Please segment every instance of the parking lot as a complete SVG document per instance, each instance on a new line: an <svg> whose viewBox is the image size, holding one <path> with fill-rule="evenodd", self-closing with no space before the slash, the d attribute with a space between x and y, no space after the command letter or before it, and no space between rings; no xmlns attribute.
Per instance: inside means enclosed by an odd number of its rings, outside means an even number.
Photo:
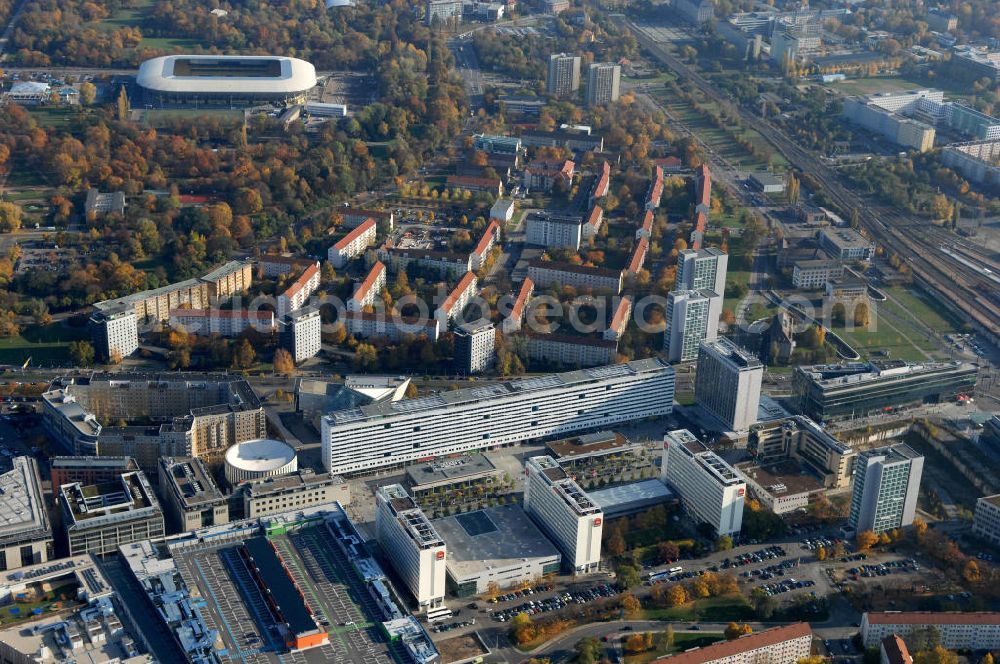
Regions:
<svg viewBox="0 0 1000 664"><path fill-rule="evenodd" d="M520 613L535 615L560 609L571 604L584 604L600 598L608 598L617 595L619 591L614 585L604 583L587 590L568 591L543 599L530 599L520 604L493 611L491 615L494 621L501 622L507 622ZM519 599L532 597L537 593L543 593L553 590L553 586L547 585L504 594L497 598L498 602L509 602Z"/></svg>
<svg viewBox="0 0 1000 664"><path fill-rule="evenodd" d="M351 569L349 563L326 531L319 528L308 528L290 534L273 537L272 541L302 592L316 619L329 633L330 643L297 653L287 653L283 641L265 602L238 554L238 544L203 549L175 556L178 567L189 586L206 599L206 621L210 627L218 630L229 660L253 663L276 662L301 664L325 662L340 664L387 664L408 661L402 652L395 652L381 632L376 621L379 614L374 602Z"/></svg>

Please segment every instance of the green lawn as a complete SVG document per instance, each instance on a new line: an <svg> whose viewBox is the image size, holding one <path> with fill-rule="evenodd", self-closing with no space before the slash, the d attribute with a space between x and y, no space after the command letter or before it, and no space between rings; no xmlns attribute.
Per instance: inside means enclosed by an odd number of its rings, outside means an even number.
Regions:
<svg viewBox="0 0 1000 664"><path fill-rule="evenodd" d="M838 328L834 328L835 332L857 351L863 357L878 357L875 353L882 351L888 351L890 358L912 361L927 360L926 356L900 333L883 320L879 322L876 330L845 330ZM916 341L917 333L909 329L902 330L910 340Z"/></svg>
<svg viewBox="0 0 1000 664"><path fill-rule="evenodd" d="M142 119L147 124L154 127L170 120L194 119L203 116L223 116L238 120L243 118L243 111L232 109L151 109L143 111Z"/></svg>
<svg viewBox="0 0 1000 664"><path fill-rule="evenodd" d="M41 125L48 127L63 128L69 124L73 117L77 115L81 109L77 106L59 106L55 107L43 106L29 107L29 112L34 119Z"/></svg>
<svg viewBox="0 0 1000 664"><path fill-rule="evenodd" d="M955 322L942 315L942 309L929 303L920 291L903 287L893 287L885 289L890 300L884 303L878 303L878 306L888 306L894 311L902 309L911 314L929 327L942 334L958 332L959 329Z"/></svg>
<svg viewBox="0 0 1000 664"><path fill-rule="evenodd" d="M649 620L721 622L754 620L754 611L745 598L740 595L729 596L700 599L680 607L657 609L647 609L643 611L642 619Z"/></svg>
<svg viewBox="0 0 1000 664"><path fill-rule="evenodd" d="M684 651L693 648L700 648L722 640L724 637L722 633L708 632L700 634L682 632L674 634L674 647L667 649L655 648L647 652L634 655L625 655L624 664L646 664L659 657Z"/></svg>
<svg viewBox="0 0 1000 664"><path fill-rule="evenodd" d="M19 336L0 339L0 364L22 364L30 357L34 366L68 365L71 363L68 351L68 345L71 341L90 338L87 330L62 326L57 323L46 326L30 326L22 330Z"/></svg>

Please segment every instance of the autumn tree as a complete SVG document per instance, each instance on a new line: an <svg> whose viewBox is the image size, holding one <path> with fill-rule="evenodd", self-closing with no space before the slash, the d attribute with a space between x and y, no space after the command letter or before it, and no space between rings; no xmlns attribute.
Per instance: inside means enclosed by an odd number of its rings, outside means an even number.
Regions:
<svg viewBox="0 0 1000 664"><path fill-rule="evenodd" d="M752 629L749 624L744 623L742 624L735 622L730 622L724 630L724 635L727 640L733 640L739 638L740 636L747 635L752 633Z"/></svg>
<svg viewBox="0 0 1000 664"><path fill-rule="evenodd" d="M295 373L296 369L294 360L290 352L282 348L275 350L273 361L274 371L279 374L289 376Z"/></svg>
<svg viewBox="0 0 1000 664"><path fill-rule="evenodd" d="M607 553L613 557L621 557L625 552L626 544L625 539L620 526L616 525L612 531L607 543Z"/></svg>
<svg viewBox="0 0 1000 664"><path fill-rule="evenodd" d="M527 613L522 612L514 616L511 622L511 629L515 642L520 645L528 643L535 639L537 635L537 630L531 618Z"/></svg>
<svg viewBox="0 0 1000 664"><path fill-rule="evenodd" d="M642 609L640 600L630 593L622 594L621 605L622 609L627 616L636 616Z"/></svg>
<svg viewBox="0 0 1000 664"><path fill-rule="evenodd" d="M237 369L246 370L253 366L256 356L256 352L248 339L244 338L237 344L236 349L233 355L233 367Z"/></svg>
<svg viewBox="0 0 1000 664"><path fill-rule="evenodd" d="M69 354L75 366L82 367L90 366L94 362L95 356L95 347L88 341L82 340L74 341L69 344Z"/></svg>
<svg viewBox="0 0 1000 664"><path fill-rule="evenodd" d="M963 578L969 583L975 584L980 582L983 579L979 565L976 560L970 559L963 568L962 573Z"/></svg>
<svg viewBox="0 0 1000 664"><path fill-rule="evenodd" d="M956 653L947 649L940 645L937 645L930 649L918 651L913 657L914 664L958 664L958 657Z"/></svg>
<svg viewBox="0 0 1000 664"><path fill-rule="evenodd" d="M827 558L827 554L826 550L824 546L821 545L816 548L816 557L817 561L823 561Z"/></svg>
<svg viewBox="0 0 1000 664"><path fill-rule="evenodd" d="M93 83L86 81L79 86L80 100L80 104L87 106L91 105L95 102L96 96L96 87Z"/></svg>
<svg viewBox="0 0 1000 664"><path fill-rule="evenodd" d="M859 551L869 551L878 541L878 536L873 531L867 530L858 533L856 538Z"/></svg>
<svg viewBox="0 0 1000 664"><path fill-rule="evenodd" d="M685 605L689 601L688 598L687 592L683 586L679 584L675 584L669 590L666 597L668 605L672 607L676 607Z"/></svg>
<svg viewBox="0 0 1000 664"><path fill-rule="evenodd" d="M732 537L728 535L721 535L716 541L715 547L717 551L728 551L732 549L734 545Z"/></svg>
<svg viewBox="0 0 1000 664"><path fill-rule="evenodd" d="M0 204L0 232L13 232L20 229L22 220L22 210L18 205L3 200Z"/></svg>

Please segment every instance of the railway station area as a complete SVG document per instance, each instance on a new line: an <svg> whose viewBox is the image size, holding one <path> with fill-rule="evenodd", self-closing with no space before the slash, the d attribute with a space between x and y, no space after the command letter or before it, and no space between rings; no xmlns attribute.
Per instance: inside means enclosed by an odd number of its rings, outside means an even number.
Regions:
<svg viewBox="0 0 1000 664"><path fill-rule="evenodd" d="M406 610L378 563L369 555L361 537L337 502L316 507L204 529L162 545L145 544L125 559L155 606L176 602L177 610L163 609L158 614L184 619L167 625L181 649L203 661L272 663L431 664L440 658L426 631Z"/></svg>

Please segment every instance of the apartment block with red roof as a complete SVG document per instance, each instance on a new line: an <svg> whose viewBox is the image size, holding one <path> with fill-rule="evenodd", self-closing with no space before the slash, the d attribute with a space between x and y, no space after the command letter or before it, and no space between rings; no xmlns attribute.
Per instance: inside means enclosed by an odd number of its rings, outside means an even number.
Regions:
<svg viewBox="0 0 1000 664"><path fill-rule="evenodd" d="M650 238L651 236L654 218L653 212L650 210L646 210L643 215L640 225L635 234L636 239L643 237Z"/></svg>
<svg viewBox="0 0 1000 664"><path fill-rule="evenodd" d="M265 254L260 257L258 263L262 276L271 278L284 275L303 270L313 263L311 259L288 256L281 256L273 254Z"/></svg>
<svg viewBox="0 0 1000 664"><path fill-rule="evenodd" d="M366 249L375 243L376 237L376 222L374 218L369 217L337 242L328 250L328 260L338 269L344 267L348 261L363 254Z"/></svg>
<svg viewBox="0 0 1000 664"><path fill-rule="evenodd" d="M800 622L746 635L734 640L723 641L700 648L694 648L678 654L652 660L657 664L796 664L801 659L811 656L813 633L808 623Z"/></svg>
<svg viewBox="0 0 1000 664"><path fill-rule="evenodd" d="M277 299L277 309L278 317L281 318L305 305L312 293L316 291L320 284L320 267L318 261L309 266Z"/></svg>
<svg viewBox="0 0 1000 664"><path fill-rule="evenodd" d="M442 330L446 330L449 322L458 317L476 294L478 281L474 273L470 271L466 273L455 287L446 297L440 306L435 310L434 317L440 325Z"/></svg>
<svg viewBox="0 0 1000 664"><path fill-rule="evenodd" d="M635 246L626 270L627 277L635 277L643 267L649 250L649 240L645 237L641 237Z"/></svg>
<svg viewBox="0 0 1000 664"><path fill-rule="evenodd" d="M582 237L585 239L596 237L599 232L603 222L604 214L603 208L599 205L595 205L588 216L582 227Z"/></svg>
<svg viewBox="0 0 1000 664"><path fill-rule="evenodd" d="M484 231L483 235L473 250L471 256L471 269L478 270L483 266L490 251L495 244L499 241L500 235L500 224L495 220L491 220L489 224Z"/></svg>
<svg viewBox="0 0 1000 664"><path fill-rule="evenodd" d="M527 310L529 302L534 290L534 281L527 277L523 280L516 299L508 315L503 321L501 325L502 334L509 335L521 329Z"/></svg>
<svg viewBox="0 0 1000 664"><path fill-rule="evenodd" d="M347 310L357 312L363 311L368 306L373 304L386 285L386 267L381 261L376 261L364 280L357 285L353 294L347 303Z"/></svg>
<svg viewBox="0 0 1000 664"><path fill-rule="evenodd" d="M605 161L600 166L596 180L590 195L591 203L595 200L603 197L607 195L610 187L610 167L609 163Z"/></svg>
<svg viewBox="0 0 1000 664"><path fill-rule="evenodd" d="M570 188L575 170L575 162L570 160L554 159L535 159L525 168L523 181L526 188L531 191L538 191L551 192L557 182L561 182L567 192Z"/></svg>
<svg viewBox="0 0 1000 664"><path fill-rule="evenodd" d="M541 362L553 363L568 367L589 367L613 364L616 358L618 345L617 340L607 340L599 338L526 332L527 342L527 355L529 359Z"/></svg>
<svg viewBox="0 0 1000 664"><path fill-rule="evenodd" d="M503 195L504 190L502 181L498 178L488 178L458 175L449 175L445 183L449 189L463 189L472 192L483 192L491 194L495 197L499 197Z"/></svg>
<svg viewBox="0 0 1000 664"><path fill-rule="evenodd" d="M621 292L623 283L623 275L622 271L596 267L583 266L565 262L533 260L529 262L528 275L536 285L543 288L556 284L563 286L572 286L578 288L591 288L597 291L609 291L617 294Z"/></svg>
<svg viewBox="0 0 1000 664"><path fill-rule="evenodd" d="M904 641L900 636L894 634L884 638L880 645L880 664L913 664L913 659Z"/></svg>
<svg viewBox="0 0 1000 664"><path fill-rule="evenodd" d="M603 338L606 340L616 341L620 340L627 326L632 310L632 298L627 295L618 300L618 301L611 318L610 324L603 334Z"/></svg>
<svg viewBox="0 0 1000 664"><path fill-rule="evenodd" d="M380 337L396 343L408 336L418 337L426 335L430 341L437 341L439 337L439 325L437 320L422 318L403 318L397 312L387 313L381 313L354 311L346 311L343 320L346 330L350 335L362 338Z"/></svg>

